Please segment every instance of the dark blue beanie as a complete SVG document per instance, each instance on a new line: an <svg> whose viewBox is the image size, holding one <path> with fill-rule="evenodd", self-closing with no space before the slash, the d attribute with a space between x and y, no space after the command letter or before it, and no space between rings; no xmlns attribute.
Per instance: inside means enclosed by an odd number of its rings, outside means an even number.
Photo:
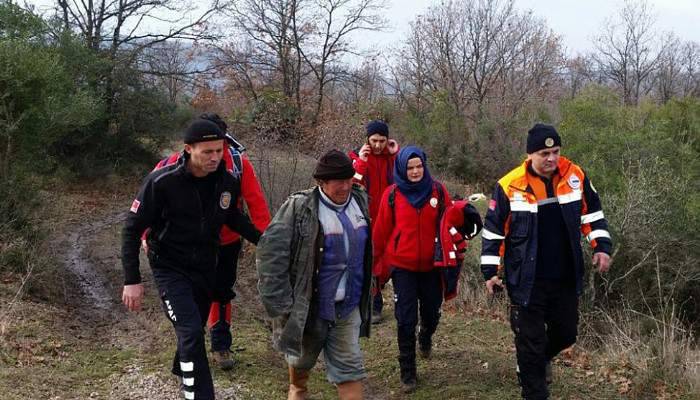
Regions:
<svg viewBox="0 0 700 400"><path fill-rule="evenodd" d="M377 134L387 137L389 136L389 129L388 125L384 122L380 120L373 120L367 124L366 129L366 134L368 137Z"/></svg>
<svg viewBox="0 0 700 400"><path fill-rule="evenodd" d="M542 124L536 124L528 131L527 144L527 153L530 154L546 148L550 148L556 146L561 146L561 138L553 126Z"/></svg>

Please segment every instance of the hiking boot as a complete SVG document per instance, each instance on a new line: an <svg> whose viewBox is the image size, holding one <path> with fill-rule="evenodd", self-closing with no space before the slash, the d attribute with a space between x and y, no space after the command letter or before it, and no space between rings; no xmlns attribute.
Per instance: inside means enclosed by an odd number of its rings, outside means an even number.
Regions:
<svg viewBox="0 0 700 400"><path fill-rule="evenodd" d="M428 344L419 344L419 348L418 355L423 359L429 359L431 358L432 350L432 346L429 342Z"/></svg>
<svg viewBox="0 0 700 400"><path fill-rule="evenodd" d="M401 384L401 389L402 393L407 394L409 394L415 392L417 388L417 380L414 378L406 381L402 381Z"/></svg>
<svg viewBox="0 0 700 400"><path fill-rule="evenodd" d="M402 392L406 394L411 393L415 391L417 387L417 375L415 362L415 358L412 360L400 360L400 370L401 388Z"/></svg>
<svg viewBox="0 0 700 400"><path fill-rule="evenodd" d="M223 370L231 370L234 366L234 362L231 357L231 353L227 349L222 351L216 351L212 352L212 358L215 364L219 366Z"/></svg>
<svg viewBox="0 0 700 400"><path fill-rule="evenodd" d="M553 376L552 367L551 361L548 361L545 368L545 380L547 385L548 385L552 384L553 380Z"/></svg>
<svg viewBox="0 0 700 400"><path fill-rule="evenodd" d="M304 370L296 369L290 366L288 367L289 375L289 381L288 400L306 400L308 391L307 387L307 383L309 378L310 372L309 370Z"/></svg>

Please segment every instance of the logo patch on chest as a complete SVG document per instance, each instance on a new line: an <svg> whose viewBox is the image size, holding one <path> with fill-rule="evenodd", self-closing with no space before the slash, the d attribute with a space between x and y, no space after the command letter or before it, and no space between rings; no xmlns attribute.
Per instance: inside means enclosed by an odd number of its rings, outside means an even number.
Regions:
<svg viewBox="0 0 700 400"><path fill-rule="evenodd" d="M568 183L571 188L575 190L580 188L581 182L579 177L575 175L571 175L568 179Z"/></svg>
<svg viewBox="0 0 700 400"><path fill-rule="evenodd" d="M225 210L229 208L230 207L231 199L231 193L227 191L226 191L221 194L220 201L220 207Z"/></svg>

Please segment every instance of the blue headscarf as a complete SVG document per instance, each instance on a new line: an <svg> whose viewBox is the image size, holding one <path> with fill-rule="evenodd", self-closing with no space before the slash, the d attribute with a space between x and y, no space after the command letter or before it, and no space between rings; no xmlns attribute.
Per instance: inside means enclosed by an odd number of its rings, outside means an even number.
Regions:
<svg viewBox="0 0 700 400"><path fill-rule="evenodd" d="M394 181L397 185L398 190L403 194L414 208L420 209L429 199L433 190L433 180L429 172L426 162L427 157L421 149L415 146L408 146L401 149L397 156L394 166ZM411 182L407 176L407 168L409 159L417 157L422 161L424 172L422 179L418 182Z"/></svg>

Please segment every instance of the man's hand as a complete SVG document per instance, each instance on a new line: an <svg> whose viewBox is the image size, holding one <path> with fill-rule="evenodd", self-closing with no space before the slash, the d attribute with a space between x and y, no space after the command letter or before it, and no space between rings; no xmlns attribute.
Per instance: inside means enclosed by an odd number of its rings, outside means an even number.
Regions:
<svg viewBox="0 0 700 400"><path fill-rule="evenodd" d="M390 154L392 154L392 155L398 152L399 148L399 146L396 140L392 139L389 139L387 143L387 147Z"/></svg>
<svg viewBox="0 0 700 400"><path fill-rule="evenodd" d="M366 162L368 161L368 157L371 152L371 146L368 144L364 144L361 148L359 152L359 158L364 161Z"/></svg>
<svg viewBox="0 0 700 400"><path fill-rule="evenodd" d="M494 276L490 279L486 281L486 287L489 294L493 295L494 293L494 288L497 287L495 290L502 290L503 288L503 283L501 279L496 275L497 276Z"/></svg>
<svg viewBox="0 0 700 400"><path fill-rule="evenodd" d="M126 306L129 311L140 311L142 306L142 302L144 293L144 289L143 284L139 283L140 284L124 285L122 297L122 301Z"/></svg>
<svg viewBox="0 0 700 400"><path fill-rule="evenodd" d="M599 253L594 253L592 260L593 265L598 267L599 273L604 273L608 271L610 266L611 261L611 257L607 254L602 252L597 252Z"/></svg>

